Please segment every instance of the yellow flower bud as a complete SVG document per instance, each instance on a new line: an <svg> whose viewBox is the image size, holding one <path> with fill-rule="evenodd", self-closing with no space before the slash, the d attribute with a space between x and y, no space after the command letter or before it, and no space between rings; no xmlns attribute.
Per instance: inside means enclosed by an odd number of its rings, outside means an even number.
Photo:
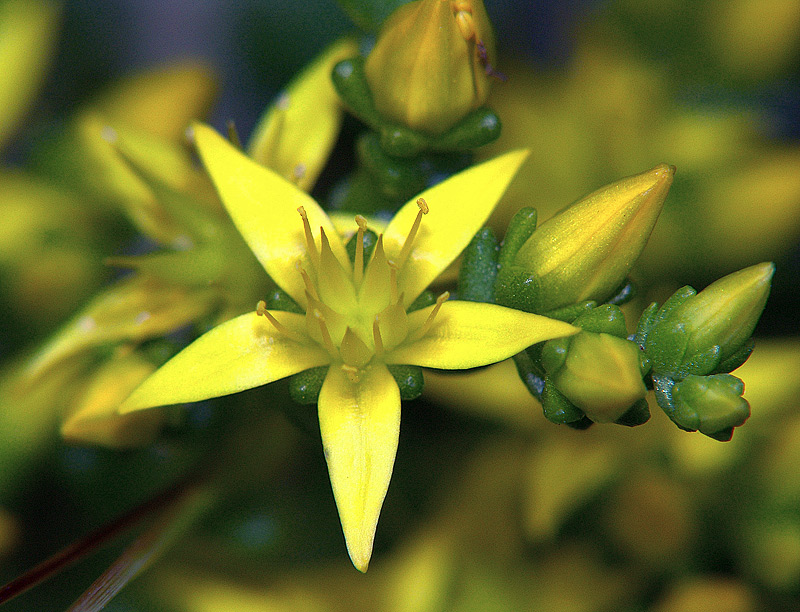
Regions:
<svg viewBox="0 0 800 612"><path fill-rule="evenodd" d="M579 408L594 422L605 423L616 421L637 401L643 398L646 393L639 366L639 349L634 343L607 333L594 333L585 331L568 339L568 348L564 362L551 376L558 390L571 402Z"/></svg>
<svg viewBox="0 0 800 612"><path fill-rule="evenodd" d="M621 284L642 251L660 213L673 178L675 167L662 164L646 172L623 179L600 189L573 204L538 228L518 251L514 263L532 277L538 286L534 311L543 312L581 301L604 299Z"/></svg>
<svg viewBox="0 0 800 612"><path fill-rule="evenodd" d="M365 65L365 73L378 112L387 119L425 133L438 134L446 131L471 111L482 105L488 96L491 69L487 70L494 58L494 37L482 0L417 0L402 6L389 17Z"/></svg>

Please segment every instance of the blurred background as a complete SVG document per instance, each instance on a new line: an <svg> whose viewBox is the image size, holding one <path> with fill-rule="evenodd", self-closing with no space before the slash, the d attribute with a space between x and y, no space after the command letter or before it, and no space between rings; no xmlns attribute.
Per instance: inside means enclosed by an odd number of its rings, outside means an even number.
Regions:
<svg viewBox="0 0 800 612"><path fill-rule="evenodd" d="M328 610L639 612L800 610L800 343L798 333L800 259L800 4L799 0L592 0L568 2L485 0L498 39L498 67L509 79L495 84L490 102L505 124L502 138L477 154L482 158L521 145L533 153L491 221L501 231L516 208L535 205L542 219L604 184L665 162L679 169L665 209L635 276L641 291L631 308L641 308L688 283L699 289L725 274L760 261L776 261L773 292L759 328L756 352L739 372L754 414L728 444L678 430L654 404L652 420L642 427L595 426L582 433L548 423L505 364L465 375L430 375L426 397L405 405L396 469L378 529L375 557L366 576L355 572L346 556L312 410L293 406L282 383L193 407L174 418L152 444L127 451L63 443L55 423L31 411L22 419L0 416L0 580L13 577L180 476L223 437L239 452L226 458L232 481L230 493L159 562L106 607L115 611ZM67 166L68 152L53 146L78 112L123 78L176 61L198 61L214 75L207 86L209 121L220 129L232 118L240 134L248 136L267 105L295 73L336 37L358 30L335 1L71 0L53 12L41 38L41 84L31 86L27 104L0 135L0 308L0 354L3 376L113 278L104 257L136 249L142 238L120 216L75 182L80 166ZM9 610L66 609L119 554L130 535L9 604ZM323 200L335 179L350 167L357 120L346 119L339 143L313 194ZM11 405L0 382L1 412Z"/></svg>

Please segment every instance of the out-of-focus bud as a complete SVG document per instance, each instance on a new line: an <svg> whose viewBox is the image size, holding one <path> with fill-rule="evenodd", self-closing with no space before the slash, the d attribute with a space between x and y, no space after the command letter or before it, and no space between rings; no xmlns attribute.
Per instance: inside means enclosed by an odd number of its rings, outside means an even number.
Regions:
<svg viewBox="0 0 800 612"><path fill-rule="evenodd" d="M248 154L258 162L274 170L306 191L311 189L320 173L338 136L343 114L343 110L331 80L331 71L336 63L346 58L357 54L357 44L353 39L345 38L337 41L330 46L311 64L298 75L265 112L254 131L247 148Z"/></svg>
<svg viewBox="0 0 800 612"><path fill-rule="evenodd" d="M742 396L745 384L739 379L729 374L720 374L709 376L699 376L691 375L673 386L671 395L675 407L668 415L681 428L691 431L696 430L717 440L726 441L730 440L733 433L733 428L742 425L750 415L750 405Z"/></svg>
<svg viewBox="0 0 800 612"><path fill-rule="evenodd" d="M482 0L417 0L402 6L388 18L365 64L366 77L378 112L388 119L419 131L434 134L443 133L486 101L489 92L491 65L494 55L494 37Z"/></svg>
<svg viewBox="0 0 800 612"><path fill-rule="evenodd" d="M777 77L781 72L790 68L800 55L800 4L793 0L732 0L721 3L711 3L703 9L709 13L705 17L709 26L705 31L710 51L723 67L735 77L749 81L765 80Z"/></svg>
<svg viewBox="0 0 800 612"><path fill-rule="evenodd" d="M62 424L61 433L69 443L98 445L114 448L132 448L150 443L155 439L165 420L164 410L144 411L138 413L119 415L117 409L133 390L156 369L155 365L135 352L107 362L96 374L87 388L77 399L72 411Z"/></svg>
<svg viewBox="0 0 800 612"><path fill-rule="evenodd" d="M57 3L35 0L12 0L0 3L0 148L4 145L42 83L57 37L59 10Z"/></svg>
<svg viewBox="0 0 800 612"><path fill-rule="evenodd" d="M601 300L607 298L620 286L643 249L661 211L675 172L674 167L662 164L646 172L623 179L586 196L540 226L521 247L514 258L513 265L501 269L497 285L497 302L507 306L542 313L584 300Z"/></svg>
<svg viewBox="0 0 800 612"><path fill-rule="evenodd" d="M554 384L560 393L594 422L605 423L618 421L637 402L645 397L646 389L642 379L638 346L625 338L624 318L618 307L606 305L579 317L574 323L585 331L571 337L547 342L542 351L542 363L548 374L548 382Z"/></svg>
<svg viewBox="0 0 800 612"><path fill-rule="evenodd" d="M743 363L752 348L748 343L765 305L774 271L774 264L767 262L746 268L719 279L697 294L690 286L679 290L648 321L643 317L644 326L640 323L640 335L644 329L644 348L654 373L680 380L691 374L700 375L730 371Z"/></svg>

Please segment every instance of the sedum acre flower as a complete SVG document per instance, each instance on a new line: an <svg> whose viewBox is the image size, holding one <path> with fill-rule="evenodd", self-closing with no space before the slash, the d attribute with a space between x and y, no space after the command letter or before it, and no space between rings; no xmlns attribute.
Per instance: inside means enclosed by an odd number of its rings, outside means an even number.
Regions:
<svg viewBox="0 0 800 612"><path fill-rule="evenodd" d="M482 0L417 0L401 7L390 16L366 62L365 73L378 112L388 119L422 132L439 135L486 101L490 83L490 62L494 52L494 37Z"/></svg>
<svg viewBox="0 0 800 612"><path fill-rule="evenodd" d="M485 221L524 158L525 152L512 152L468 170L428 190L402 208L385 229L368 259L358 238L352 262L329 217L312 198L282 177L250 160L209 127L195 126L196 145L231 217L271 278L295 301L304 314L268 310L261 301L256 310L219 325L195 341L146 380L120 408L123 412L220 396L256 387L314 367L329 366L318 400L320 428L334 494L351 560L361 572L367 569L379 512L391 477L398 440L400 415L400 390L387 366L395 363L446 369L465 369L501 361L535 343L578 331L568 324L490 304L448 301L446 292L429 308L407 312L418 296L454 260ZM366 229L366 220L356 216L359 239Z"/></svg>

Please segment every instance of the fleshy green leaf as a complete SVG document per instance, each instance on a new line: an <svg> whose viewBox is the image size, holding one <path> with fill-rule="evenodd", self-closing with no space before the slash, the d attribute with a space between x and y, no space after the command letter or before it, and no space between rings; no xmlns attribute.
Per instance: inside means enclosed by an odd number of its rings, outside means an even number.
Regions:
<svg viewBox="0 0 800 612"><path fill-rule="evenodd" d="M189 402L226 395L263 385L310 368L326 364L331 360L329 356L319 345L300 343L278 332L268 320L253 312L239 316L216 327L199 338L165 364L136 389L120 408L121 413L158 406ZM305 319L302 315L276 311L271 314L284 326L293 332L304 335Z"/></svg>
<svg viewBox="0 0 800 612"><path fill-rule="evenodd" d="M563 322L532 314L491 304L461 301L450 301L443 304L429 331L422 338L401 345L386 356L386 363L404 363L442 369L461 369L481 366L501 361L538 342L577 333L580 329ZM409 328L413 330L423 325L434 307L428 308L409 314Z"/></svg>
<svg viewBox="0 0 800 612"><path fill-rule="evenodd" d="M319 420L324 449L333 490L351 560L357 569L365 572L371 556L376 525L392 473L398 441L400 418L400 393L396 382L385 366L378 365L361 372L359 381L354 383L341 367L331 367L323 385L319 399Z"/></svg>

